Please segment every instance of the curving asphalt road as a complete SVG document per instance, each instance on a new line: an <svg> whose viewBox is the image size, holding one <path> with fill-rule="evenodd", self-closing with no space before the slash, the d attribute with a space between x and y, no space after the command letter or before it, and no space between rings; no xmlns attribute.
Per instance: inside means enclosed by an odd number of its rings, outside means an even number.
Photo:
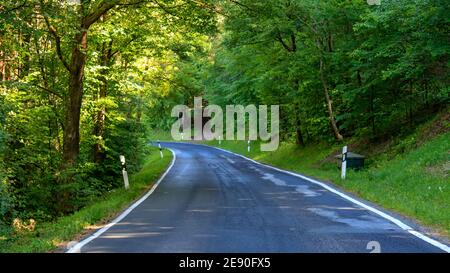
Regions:
<svg viewBox="0 0 450 273"><path fill-rule="evenodd" d="M443 250L415 236L369 210L361 207L322 187L295 176L257 164L235 155L209 147L184 143L163 143L176 153L176 162L153 193L124 218L99 236L82 247L80 252L251 252L370 252L370 246L379 244L381 252L443 252Z"/></svg>

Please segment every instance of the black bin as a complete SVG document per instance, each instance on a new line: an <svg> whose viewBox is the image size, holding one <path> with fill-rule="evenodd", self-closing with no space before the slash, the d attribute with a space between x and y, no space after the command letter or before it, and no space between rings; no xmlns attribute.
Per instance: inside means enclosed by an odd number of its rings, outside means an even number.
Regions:
<svg viewBox="0 0 450 273"><path fill-rule="evenodd" d="M364 167L364 164L365 156L358 154L350 152L347 152L347 168L358 169L360 169ZM335 158L338 159L337 163L339 168L341 167L342 161L342 154L338 154L340 155L336 155Z"/></svg>

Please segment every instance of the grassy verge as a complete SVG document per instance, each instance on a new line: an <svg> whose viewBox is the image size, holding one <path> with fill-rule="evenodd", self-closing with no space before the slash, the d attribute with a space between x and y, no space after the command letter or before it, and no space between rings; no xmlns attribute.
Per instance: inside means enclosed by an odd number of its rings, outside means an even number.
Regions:
<svg viewBox="0 0 450 273"><path fill-rule="evenodd" d="M157 179L168 166L172 157L170 151L164 150L164 158L160 159L159 152L154 151L150 154L144 166L141 171L130 176L130 190L117 189L105 195L79 211L71 215L59 218L57 221L49 223L37 223L34 232L18 233L11 228L6 228L0 229L0 252L45 252L52 251L63 245L64 242L77 239L77 236L90 230L94 229L114 217L145 192Z"/></svg>
<svg viewBox="0 0 450 273"><path fill-rule="evenodd" d="M222 141L220 146L217 141L203 142L206 144L215 146L241 154L261 162L308 175L324 180L331 181L338 186L363 198L369 200L389 209L415 219L419 222L432 228L442 235L449 237L450 231L450 182L449 178L450 150L450 133L445 133L425 142L421 146L390 158L379 156L374 160L368 168L360 171L349 171L345 181L340 179L340 173L336 164L326 160L338 147L325 144L317 144L301 148L293 144L282 144L279 149L273 152L260 152L258 143L253 143L251 152L247 152L247 143L243 141Z"/></svg>

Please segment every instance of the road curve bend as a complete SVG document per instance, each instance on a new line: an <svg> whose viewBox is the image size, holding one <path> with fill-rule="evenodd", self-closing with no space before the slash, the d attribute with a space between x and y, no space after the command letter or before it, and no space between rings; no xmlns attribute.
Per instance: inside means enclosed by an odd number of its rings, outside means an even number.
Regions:
<svg viewBox="0 0 450 273"><path fill-rule="evenodd" d="M185 252L237 252L260 253L293 252L334 253L379 251L384 252L443 252L449 247L419 233L414 235L415 230L408 231L378 214L319 185L298 177L251 161L236 155L207 146L184 143L163 143L164 147L171 149L176 154L176 160L159 185L148 197L109 228L86 240L79 251L84 252L155 252L162 253Z"/></svg>

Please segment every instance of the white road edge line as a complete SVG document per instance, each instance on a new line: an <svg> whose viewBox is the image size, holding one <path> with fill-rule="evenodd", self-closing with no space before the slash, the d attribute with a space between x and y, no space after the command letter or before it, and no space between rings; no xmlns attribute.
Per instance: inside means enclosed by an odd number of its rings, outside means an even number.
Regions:
<svg viewBox="0 0 450 273"><path fill-rule="evenodd" d="M450 254L450 247L417 231L400 220L377 209L361 202L323 183L308 177L304 176L300 174L281 169L262 163L256 161L247 157L224 149L212 146L201 144L189 143L196 145L200 145L217 149L229 153L247 160L259 165L287 174L298 177L320 186L331 192L336 194L345 199L378 215L393 223L409 233L426 242Z"/></svg>
<svg viewBox="0 0 450 273"><path fill-rule="evenodd" d="M154 191L157 187L162 181L174 165L176 158L175 152L171 148L170 150L173 156L171 163L167 169L163 174L147 193L137 201L129 207L121 214L111 222L96 232L92 235L78 243L69 249L66 253L81 253L81 248L93 240L100 236L100 235L119 222L124 218L134 209L149 197Z"/></svg>

